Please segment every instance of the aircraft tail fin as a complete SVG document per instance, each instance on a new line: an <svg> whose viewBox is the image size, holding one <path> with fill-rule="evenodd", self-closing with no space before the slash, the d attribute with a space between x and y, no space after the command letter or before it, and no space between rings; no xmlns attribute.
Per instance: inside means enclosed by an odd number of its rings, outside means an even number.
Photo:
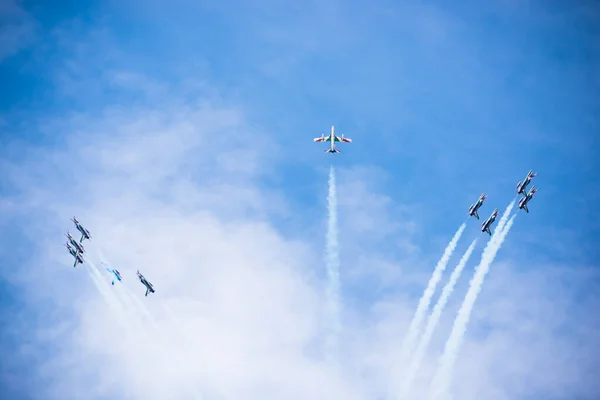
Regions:
<svg viewBox="0 0 600 400"><path fill-rule="evenodd" d="M340 150L336 149L330 150L332 149L328 149L326 150L325 151L325 152L332 153L340 153Z"/></svg>
<svg viewBox="0 0 600 400"><path fill-rule="evenodd" d="M474 215L476 218L477 219L479 220L479 216L477 210L476 212L475 210Z"/></svg>

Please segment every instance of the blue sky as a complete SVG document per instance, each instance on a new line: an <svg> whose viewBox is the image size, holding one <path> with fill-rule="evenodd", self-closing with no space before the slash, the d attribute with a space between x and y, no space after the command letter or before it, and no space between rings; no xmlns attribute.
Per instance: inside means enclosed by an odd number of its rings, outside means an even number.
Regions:
<svg viewBox="0 0 600 400"><path fill-rule="evenodd" d="M495 208L504 209L515 194L515 185L531 169L539 173L533 183L539 188L528 213L519 215L498 256L478 300L458 367L455 389L461 398L518 399L591 399L600 387L588 373L599 365L587 356L598 348L599 271L598 161L600 32L598 8L593 2L464 2L459 5L430 2L308 2L223 3L155 0L147 2L69 2L58 8L41 1L9 2L0 7L0 130L2 257L0 295L2 347L12 361L0 369L0 393L56 399L90 385L98 388L92 398L137 398L145 393L132 377L98 373L123 362L142 363L138 353L108 352L99 337L122 331L102 331L84 316L100 312L97 323L113 321L87 275L69 268L59 243L73 213L101 238L104 256L132 270L144 267L173 301L204 301L214 311L228 303L218 294L201 299L191 281L219 282L239 295L260 296L260 289L241 288L198 266L186 241L202 236L216 241L210 248L226 248L233 274L256 269L256 280L294 289L267 303L248 301L248 338L264 329L261 306L280 316L295 315L297 299L305 300L295 324L307 327L302 338L294 338L298 353L280 365L299 364L284 376L310 376L312 358L296 360L317 342L319 293L322 287L328 165L335 164L338 176L342 287L348 356L353 365L338 375L328 370L321 374L333 381L329 397L345 396L346 389L358 398L372 398L400 372L392 357L437 259L481 191L489 195L479 214L485 219ZM215 382L201 388L219 399L249 393L286 395L286 389L218 367L187 378L202 382L224 372L239 392L223 392ZM469 281L463 275L432 346L427 373L432 371ZM332 126L354 140L335 155L322 153L325 146L311 141ZM471 221L452 263L479 232L477 220ZM246 246L264 252L244 264ZM187 221L199 221L216 229L207 233ZM162 231L185 235L172 245ZM514 360L525 353L528 360L519 368ZM230 321L213 320L215 326L229 327ZM467 383L476 370L480 383ZM266 357L258 346L248 353ZM59 364L64 376L51 372ZM189 321L189 331L201 329Z"/></svg>

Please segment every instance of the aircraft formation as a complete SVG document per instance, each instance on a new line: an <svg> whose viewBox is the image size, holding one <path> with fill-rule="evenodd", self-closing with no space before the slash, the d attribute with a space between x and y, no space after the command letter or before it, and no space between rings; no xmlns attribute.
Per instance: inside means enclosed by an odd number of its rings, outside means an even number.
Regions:
<svg viewBox="0 0 600 400"><path fill-rule="evenodd" d="M531 181L537 174L530 170L524 180L517 183L517 194L523 194L524 197L520 199L518 204L519 208L525 210L528 214L529 212L527 205L537 191L536 187L534 186L527 192L527 187ZM476 203L469 208L468 215L479 219L478 210L482 205L486 198L485 193L482 193ZM490 226L494 223L498 214L498 209L496 208L488 219L482 223L481 231L487 233L491 236Z"/></svg>
<svg viewBox="0 0 600 400"><path fill-rule="evenodd" d="M537 191L535 186L532 187L529 192L526 192L528 186L531 181L536 175L531 169L524 180L517 183L517 194L521 194L524 196L519 201L519 209L522 209L529 213L527 205ZM330 148L326 149L325 152L332 153L338 153L341 151L335 148L335 142L346 143L352 143L352 139L344 137L344 135L336 136L333 125L331 128L330 134L326 135L323 134L319 137L313 139L314 142L330 142ZM487 197L483 192L477 201L474 205L471 205L468 212L469 216L473 216L477 219L479 219L478 210L483 204ZM482 223L481 231L487 233L491 236L490 226L494 223L498 214L498 209L495 209L490 217Z"/></svg>
<svg viewBox="0 0 600 400"><path fill-rule="evenodd" d="M66 234L68 241L65 245L69 251L69 252L75 259L73 267L75 267L79 264L83 264L85 261L83 257L85 250L83 243L84 239L91 240L91 235L89 231L83 227L77 219L74 216L71 220L75 225L77 229L81 234L79 242L75 240L68 230ZM145 296L147 296L149 292L154 293L155 291L152 285L138 270L136 273L140 281L146 288ZM111 284L114 285L115 281L122 282L122 277L120 273L117 269L109 268L104 262L100 262L105 266L107 271L112 274L113 278Z"/></svg>
<svg viewBox="0 0 600 400"><path fill-rule="evenodd" d="M74 258L74 267L85 262L83 255L85 251L83 244L84 239L91 240L91 235L89 231L83 227L74 216L71 220L82 235L78 243L68 231L66 234L68 241L65 245L70 253ZM527 193L527 187L531 181L537 174L530 170L524 180L517 183L517 194L522 194L523 196L519 201L519 209L522 209L529 213L527 205L537 191L534 185ZM334 125L328 135L323 134L319 137L313 139L314 142L330 142L330 147L324 152L336 154L341 151L335 148L335 143L352 143L352 139L346 137L342 134L339 136L335 134ZM478 211L488 197L483 192L475 204L471 205L468 211L468 215L479 219ZM482 223L481 231L492 235L490 228L495 221L499 213L497 207L487 220ZM153 286L138 270L136 274L141 283L146 287L145 297L150 293L155 293ZM103 261L102 263L113 277L111 284L114 285L116 281L121 282L123 278L118 270L107 266Z"/></svg>

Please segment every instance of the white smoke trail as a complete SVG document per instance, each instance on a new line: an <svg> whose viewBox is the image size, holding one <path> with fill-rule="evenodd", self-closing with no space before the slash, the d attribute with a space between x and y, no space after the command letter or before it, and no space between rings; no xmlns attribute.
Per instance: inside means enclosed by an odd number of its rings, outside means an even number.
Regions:
<svg viewBox="0 0 600 400"><path fill-rule="evenodd" d="M107 283L102 277L94 263L88 260L85 263L87 266L86 270L90 276L94 284L111 309L113 314L126 332L130 337L134 337L133 327L124 309L122 304L112 291L107 287Z"/></svg>
<svg viewBox="0 0 600 400"><path fill-rule="evenodd" d="M414 349L415 344L420 328L435 291L436 287L440 280L449 260L453 253L462 234L466 227L466 223L463 223L459 228L444 251L442 257L438 262L423 294L419 301L415 314L412 320L403 343L401 355L403 364L407 363Z"/></svg>
<svg viewBox="0 0 600 400"><path fill-rule="evenodd" d="M405 377L404 384L402 390L402 397L405 397L409 392L414 377L420 366L435 329L439 321L445 306L466 264L474 250L478 239L474 239L460 260L443 289L439 299L434 307L432 312L428 319L427 325L412 359Z"/></svg>
<svg viewBox="0 0 600 400"><path fill-rule="evenodd" d="M141 327L142 335L148 340L150 340L150 334L143 326L144 322L140 314L146 314L156 329L156 324L145 307L143 310L131 300L133 296L129 296L127 288L123 286L123 282L115 282L115 286L111 285L88 255L86 263L89 267L88 270L98 290L112 308L113 313L129 335L133 335L139 337L139 333L134 334L134 330L139 332ZM93 252L97 258L106 260L101 249L96 249ZM101 261L105 271L108 265ZM110 279L113 279L111 275Z"/></svg>
<svg viewBox="0 0 600 400"><path fill-rule="evenodd" d="M115 310L119 310L119 305L115 298L106 287L94 264L88 261L83 265L87 265L87 269L85 266L84 268L92 280L98 291L110 306Z"/></svg>
<svg viewBox="0 0 600 400"><path fill-rule="evenodd" d="M114 287L113 287L115 295L120 301L124 309L129 312L130 315L134 315L141 320L145 317L152 325L157 330L157 324L154 318L144 303L139 298L135 296L125 284L125 282L120 282L116 281ZM107 259L102 248L99 247L94 249L96 254L100 259L102 264L108 269L111 264ZM108 264L104 262L106 260Z"/></svg>
<svg viewBox="0 0 600 400"><path fill-rule="evenodd" d="M128 288L125 288L124 294L129 298L129 301L133 301L138 310L142 313L151 324L155 330L159 328L154 317L150 312L147 307L145 303L140 299L129 292Z"/></svg>
<svg viewBox="0 0 600 400"><path fill-rule="evenodd" d="M497 229L485 248L480 262L470 283L470 286L456 318L449 338L446 343L444 351L440 359L437 373L433 380L430 398L437 400L449 396L448 391L450 384L451 373L461 347L473 307L480 291L489 268L509 231L514 221L516 214L512 216L508 223L505 223L514 205L516 200L513 200L507 208L500 221Z"/></svg>
<svg viewBox="0 0 600 400"><path fill-rule="evenodd" d="M130 338L143 345L152 346L154 352L171 365L177 365L179 360L188 357L180 342L169 336L169 332L160 329L155 319L142 300L136 297L123 282L116 282L113 287L102 275L94 263L88 260L88 271L98 290L110 305L117 318ZM195 382L188 382L185 389L194 399L199 400L203 398L201 393ZM147 321L152 325L153 331L147 330ZM143 314L147 318L141 318Z"/></svg>
<svg viewBox="0 0 600 400"><path fill-rule="evenodd" d="M337 216L337 203L336 190L335 169L331 165L329 174L328 195L328 220L326 244L326 262L328 278L327 294L329 313L328 317L329 321L329 332L327 333L326 346L327 357L331 360L337 350L337 343L339 332L341 331L340 312L340 285L339 270L340 266L338 237Z"/></svg>

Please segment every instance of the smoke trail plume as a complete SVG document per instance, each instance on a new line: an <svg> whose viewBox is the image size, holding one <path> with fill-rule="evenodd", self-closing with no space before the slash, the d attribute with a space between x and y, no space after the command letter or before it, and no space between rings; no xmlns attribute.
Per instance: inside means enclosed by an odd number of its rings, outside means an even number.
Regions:
<svg viewBox="0 0 600 400"><path fill-rule="evenodd" d="M409 393L412 382L420 366L434 331L438 324L442 313L447 302L466 264L474 250L478 239L474 239L460 260L443 289L439 299L434 307L432 312L428 319L427 325L407 371L401 394L403 398Z"/></svg>
<svg viewBox="0 0 600 400"><path fill-rule="evenodd" d="M85 265L84 268L92 280L98 291L109 305L109 306L113 307L113 310L121 310L116 299L110 291L106 287L95 265L89 261L86 261L87 267Z"/></svg>
<svg viewBox="0 0 600 400"><path fill-rule="evenodd" d="M416 339L418 335L420 326L421 326L426 313L429 306L437 285L440 280L449 260L453 253L462 234L466 227L466 223L463 223L459 228L447 246L441 258L438 262L423 294L418 304L417 309L409 327L408 331L403 343L401 356L402 358L402 363L408 362L414 348Z"/></svg>
<svg viewBox="0 0 600 400"><path fill-rule="evenodd" d="M337 222L337 203L336 190L335 169L331 165L329 174L328 195L328 220L326 244L326 262L328 278L327 294L329 313L329 332L327 333L326 344L327 356L331 359L336 352L337 348L337 339L341 329L340 316L340 286L339 269L340 265L339 256L338 231Z"/></svg>
<svg viewBox="0 0 600 400"><path fill-rule="evenodd" d="M456 318L449 338L446 343L444 351L440 359L437 373L433 381L430 398L436 400L441 399L448 395L448 391L450 384L451 373L459 352L475 302L480 291L489 268L502 244L506 236L510 230L514 221L516 214L512 216L508 223L505 223L514 205L516 200L513 200L507 208L500 221L497 229L484 250L481 260L471 281L470 286Z"/></svg>

